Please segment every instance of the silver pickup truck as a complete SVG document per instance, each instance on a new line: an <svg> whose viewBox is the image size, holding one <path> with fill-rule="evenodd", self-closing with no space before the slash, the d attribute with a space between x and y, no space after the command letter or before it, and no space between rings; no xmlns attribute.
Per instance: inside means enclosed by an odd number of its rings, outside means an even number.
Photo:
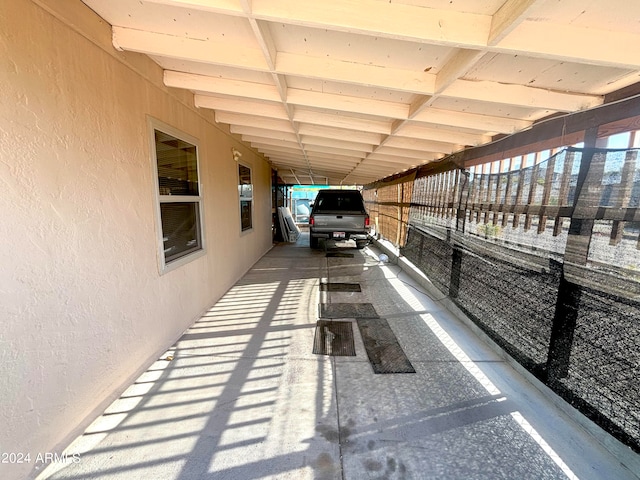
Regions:
<svg viewBox="0 0 640 480"><path fill-rule="evenodd" d="M319 238L342 240L355 239L357 248L364 248L368 241L370 220L365 208L362 196L358 190L341 190L328 189L319 191L312 208L309 219L310 237L310 248L318 248Z"/></svg>

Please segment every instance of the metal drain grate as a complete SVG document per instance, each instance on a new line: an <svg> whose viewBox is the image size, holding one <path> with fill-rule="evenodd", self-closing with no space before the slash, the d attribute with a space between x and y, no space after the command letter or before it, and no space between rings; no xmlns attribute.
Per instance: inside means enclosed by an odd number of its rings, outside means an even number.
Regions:
<svg viewBox="0 0 640 480"><path fill-rule="evenodd" d="M354 254L353 253L339 252L327 252L325 257L329 257L348 258L354 258Z"/></svg>
<svg viewBox="0 0 640 480"><path fill-rule="evenodd" d="M371 303L320 303L320 318L376 318L379 316Z"/></svg>
<svg viewBox="0 0 640 480"><path fill-rule="evenodd" d="M358 325L369 360L376 374L403 373L415 373L415 370L399 344L395 335L389 325L387 319L374 318L369 319L360 319L356 321Z"/></svg>
<svg viewBox="0 0 640 480"><path fill-rule="evenodd" d="M354 340L353 335L352 322L340 321L332 321L318 320L316 326L313 349L313 354L336 356L356 356Z"/></svg>
<svg viewBox="0 0 640 480"><path fill-rule="evenodd" d="M362 292L361 287L359 283L334 283L328 282L330 283L320 283L320 291L337 292Z"/></svg>

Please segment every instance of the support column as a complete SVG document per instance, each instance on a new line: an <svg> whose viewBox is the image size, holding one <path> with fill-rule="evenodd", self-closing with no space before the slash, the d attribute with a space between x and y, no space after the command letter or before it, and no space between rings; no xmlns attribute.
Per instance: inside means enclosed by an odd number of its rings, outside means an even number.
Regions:
<svg viewBox="0 0 640 480"><path fill-rule="evenodd" d="M459 293L461 273L462 262L462 258L463 254L460 248L454 245L452 255L452 261L450 277L449 296L453 299L457 298Z"/></svg>
<svg viewBox="0 0 640 480"><path fill-rule="evenodd" d="M590 129L585 136L585 145L588 149L583 152L574 198L573 209L565 253L552 328L546 368L547 380L550 384L568 375L570 359L577 319L579 312L583 288L580 284L580 275L587 263L594 219L581 217L580 210L599 205L604 160L600 159L594 160L597 133L597 129Z"/></svg>
<svg viewBox="0 0 640 480"><path fill-rule="evenodd" d="M564 272L561 276L551 334L551 339L547 357L547 380L551 383L556 380L567 377L570 363L570 357L582 293L582 287L565 279Z"/></svg>

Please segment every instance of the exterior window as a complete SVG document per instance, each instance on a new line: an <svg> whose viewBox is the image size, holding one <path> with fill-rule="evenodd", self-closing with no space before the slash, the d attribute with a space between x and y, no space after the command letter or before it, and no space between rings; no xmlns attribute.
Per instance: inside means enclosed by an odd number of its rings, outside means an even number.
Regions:
<svg viewBox="0 0 640 480"><path fill-rule="evenodd" d="M157 171L159 213L161 232L162 269L181 259L185 259L194 253L203 251L202 224L202 211L198 170L198 151L194 140L186 140L178 137L176 132L170 134L154 128L154 147Z"/></svg>
<svg viewBox="0 0 640 480"><path fill-rule="evenodd" d="M252 214L253 192L253 188L251 176L251 170L249 167L239 164L238 171L238 186L240 205L241 231L245 231L252 228Z"/></svg>

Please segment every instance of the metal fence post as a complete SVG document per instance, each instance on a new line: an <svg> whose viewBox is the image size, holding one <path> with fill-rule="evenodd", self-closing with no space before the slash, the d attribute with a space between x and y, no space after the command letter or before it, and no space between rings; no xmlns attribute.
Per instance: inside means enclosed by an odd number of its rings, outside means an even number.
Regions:
<svg viewBox="0 0 640 480"><path fill-rule="evenodd" d="M450 277L449 292L449 296L454 299L458 297L459 290L460 284L462 261L463 254L460 248L454 245L452 255L452 261Z"/></svg>

